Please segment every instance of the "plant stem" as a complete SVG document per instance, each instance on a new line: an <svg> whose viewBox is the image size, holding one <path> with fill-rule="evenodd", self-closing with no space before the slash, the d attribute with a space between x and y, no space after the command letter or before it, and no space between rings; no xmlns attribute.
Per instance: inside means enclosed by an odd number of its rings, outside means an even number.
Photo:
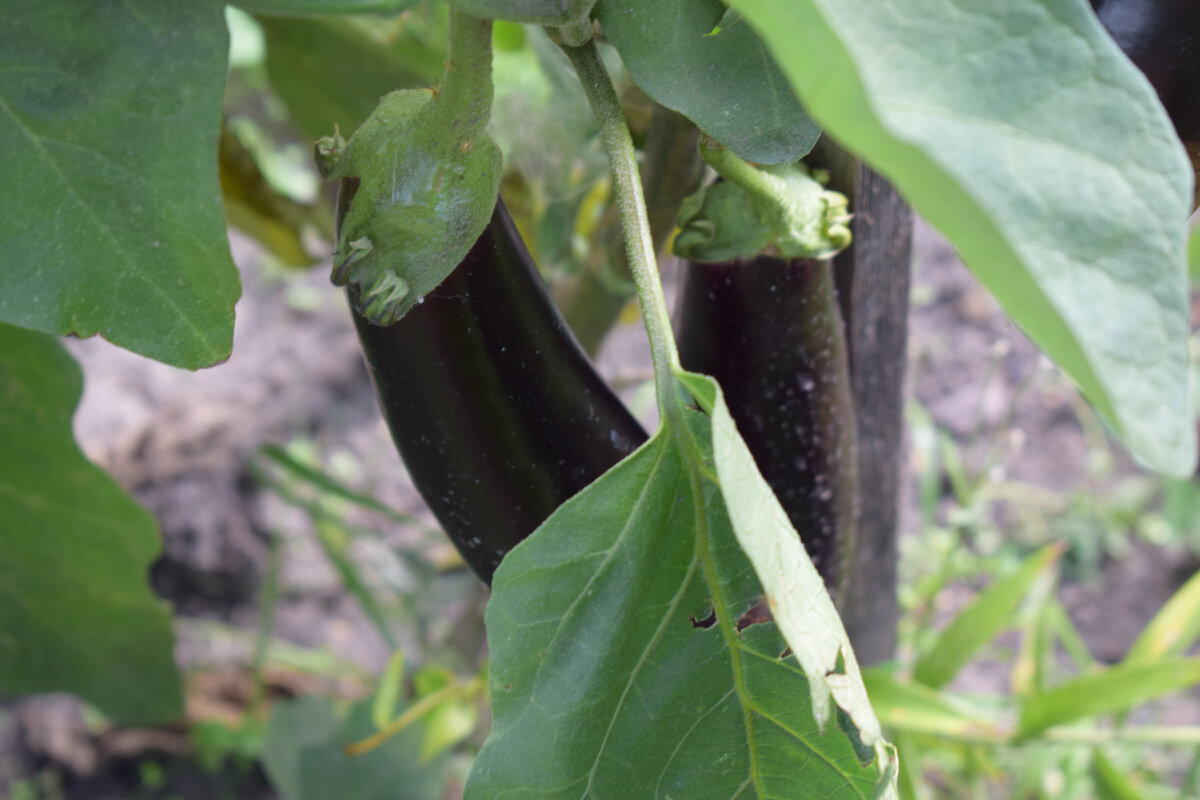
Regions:
<svg viewBox="0 0 1200 800"><path fill-rule="evenodd" d="M460 137L470 138L483 132L489 120L494 94L492 76L492 20L475 17L453 8L450 13L448 57L444 79L438 93L438 109L444 120L453 126L465 126Z"/></svg>
<svg viewBox="0 0 1200 800"><path fill-rule="evenodd" d="M483 690L484 684L482 679L477 676L465 682L457 681L427 695L409 707L398 717L376 733L363 740L344 746L344 752L350 756L359 756L376 748L435 708L444 701L457 697L468 699Z"/></svg>
<svg viewBox="0 0 1200 800"><path fill-rule="evenodd" d="M779 208L780 198L787 195L782 182L776 177L753 166L708 136L702 134L699 140L699 152L704 161L716 171L721 177L737 186L747 193L758 208L760 216L771 215L770 219L762 219L772 227L786 226L786 222L781 222L783 215Z"/></svg>
<svg viewBox="0 0 1200 800"><path fill-rule="evenodd" d="M699 132L693 123L673 110L656 105L643 149L643 187L655 253L660 253L674 225L675 219L683 199L699 187L705 169L697 148ZM607 229L602 237L606 245L607 260L611 265L611 275L605 275L602 269L589 265L563 302L563 314L585 350L593 356L629 300L629 294L614 286L613 276L628 280L630 272L624 249L613 246Z"/></svg>
<svg viewBox="0 0 1200 800"><path fill-rule="evenodd" d="M650 341L659 410L664 423L678 415L679 405L675 397L673 374L680 366L665 300L660 285L655 252L633 144L618 97L592 40L581 47L562 46L576 70L600 127L601 139L608 155L625 235L627 257L638 292L640 306Z"/></svg>

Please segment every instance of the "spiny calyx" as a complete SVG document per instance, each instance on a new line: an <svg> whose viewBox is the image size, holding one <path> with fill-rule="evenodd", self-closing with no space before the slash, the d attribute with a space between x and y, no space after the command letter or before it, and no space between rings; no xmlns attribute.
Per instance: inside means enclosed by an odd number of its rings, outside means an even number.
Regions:
<svg viewBox="0 0 1200 800"><path fill-rule="evenodd" d="M497 198L501 168L500 150L486 133L487 111L448 109L446 99L431 90L408 90L389 93L348 142L337 133L317 141L315 158L325 178L359 177L359 187L342 224L334 258L333 283L356 288L352 293L361 313L375 325L389 325L397 321L423 296L437 286L458 265L488 223Z"/></svg>

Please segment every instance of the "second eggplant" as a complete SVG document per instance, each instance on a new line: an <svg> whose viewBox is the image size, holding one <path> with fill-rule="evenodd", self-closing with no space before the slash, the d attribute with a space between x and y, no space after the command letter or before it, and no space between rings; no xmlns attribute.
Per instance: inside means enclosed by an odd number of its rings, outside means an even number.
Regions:
<svg viewBox="0 0 1200 800"><path fill-rule="evenodd" d="M731 414L758 467L803 540L807 552L835 597L841 588L847 553L852 552L855 524L856 475L854 409L845 351L844 334L829 260L799 259L788 261L766 255L717 263L682 262L675 321L682 367L711 376L719 382Z"/></svg>

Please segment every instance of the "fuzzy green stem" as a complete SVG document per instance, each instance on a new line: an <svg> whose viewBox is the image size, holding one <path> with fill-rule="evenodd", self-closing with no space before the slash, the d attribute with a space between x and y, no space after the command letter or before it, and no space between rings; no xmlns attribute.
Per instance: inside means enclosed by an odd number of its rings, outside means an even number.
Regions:
<svg viewBox="0 0 1200 800"><path fill-rule="evenodd" d="M594 41L579 47L562 46L576 70L600 127L601 140L608 155L625 235L627 257L638 293L640 306L650 341L660 415L665 422L677 416L679 405L675 397L673 373L680 367L668 312L659 279L654 247L633 144L620 103L610 78L599 58Z"/></svg>
<svg viewBox="0 0 1200 800"><path fill-rule="evenodd" d="M659 254L672 230L682 201L700 186L704 169L697 147L698 131L694 124L676 112L656 105L643 149L643 186L655 253ZM614 285L614 276L627 280L632 276L623 249L615 246L605 232L606 250L610 273L594 266L586 269L563 303L564 315L585 350L593 356L629 300L629 294Z"/></svg>
<svg viewBox="0 0 1200 800"><path fill-rule="evenodd" d="M782 182L774 176L755 167L709 137L702 134L699 141L699 151L702 157L721 177L742 189L752 200L762 216L769 215L762 220L772 227L786 228L787 224L784 213L780 207L780 198L786 194Z"/></svg>
<svg viewBox="0 0 1200 800"><path fill-rule="evenodd" d="M454 9L450 11L448 57L444 79L438 93L439 114L451 125L466 126L460 137L467 138L482 133L488 123L494 95L492 75L492 20L475 17Z"/></svg>

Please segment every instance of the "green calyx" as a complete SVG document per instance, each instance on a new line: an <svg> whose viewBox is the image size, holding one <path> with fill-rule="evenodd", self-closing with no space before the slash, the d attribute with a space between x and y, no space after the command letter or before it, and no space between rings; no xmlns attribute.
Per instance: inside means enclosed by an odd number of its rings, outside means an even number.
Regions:
<svg viewBox="0 0 1200 800"><path fill-rule="evenodd" d="M701 153L725 180L700 189L681 205L678 221L679 231L674 242L674 254L693 261L713 263L766 254L788 260L803 258L828 259L847 247L851 239L847 197L824 187L827 176L821 173L812 176L803 164L754 167L713 142L701 142Z"/></svg>
<svg viewBox="0 0 1200 800"><path fill-rule="evenodd" d="M388 94L347 142L337 132L316 142L315 161L327 180L358 176L360 184L343 221L334 258L333 283L352 287L358 310L375 325L392 325L460 263L489 221L497 198L501 169L500 149L486 132L492 98L491 69L491 22L454 12L451 22L451 59L440 90L404 90Z"/></svg>

